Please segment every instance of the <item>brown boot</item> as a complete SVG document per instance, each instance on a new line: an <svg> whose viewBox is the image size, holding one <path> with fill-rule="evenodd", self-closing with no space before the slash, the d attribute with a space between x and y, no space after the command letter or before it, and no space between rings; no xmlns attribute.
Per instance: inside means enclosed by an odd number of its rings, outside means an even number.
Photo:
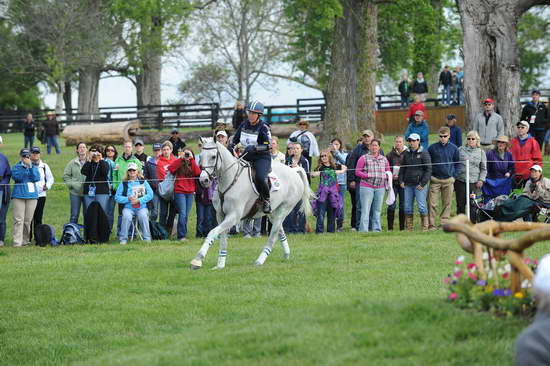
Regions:
<svg viewBox="0 0 550 366"><path fill-rule="evenodd" d="M550 144L545 144L544 147L544 155L546 156L550 155Z"/></svg>
<svg viewBox="0 0 550 366"><path fill-rule="evenodd" d="M400 231L403 231L405 228L405 215L403 211L400 211L399 214L399 225Z"/></svg>
<svg viewBox="0 0 550 366"><path fill-rule="evenodd" d="M388 231L392 231L393 229L394 223L395 211L387 211L387 223Z"/></svg>
<svg viewBox="0 0 550 366"><path fill-rule="evenodd" d="M428 215L421 215L422 230L423 232L427 232L429 229L429 219Z"/></svg>
<svg viewBox="0 0 550 366"><path fill-rule="evenodd" d="M406 230L409 231L413 231L414 222L413 221L413 215L405 215L405 220Z"/></svg>

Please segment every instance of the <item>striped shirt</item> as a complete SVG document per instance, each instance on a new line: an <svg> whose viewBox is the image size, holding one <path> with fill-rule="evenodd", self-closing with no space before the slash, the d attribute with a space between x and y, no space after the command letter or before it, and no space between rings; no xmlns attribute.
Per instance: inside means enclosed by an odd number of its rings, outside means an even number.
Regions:
<svg viewBox="0 0 550 366"><path fill-rule="evenodd" d="M355 174L361 179L360 184L362 186L376 189L377 188L384 188L387 177L386 172L390 171L389 163L386 157L380 154L376 156L369 154L365 154L358 159Z"/></svg>

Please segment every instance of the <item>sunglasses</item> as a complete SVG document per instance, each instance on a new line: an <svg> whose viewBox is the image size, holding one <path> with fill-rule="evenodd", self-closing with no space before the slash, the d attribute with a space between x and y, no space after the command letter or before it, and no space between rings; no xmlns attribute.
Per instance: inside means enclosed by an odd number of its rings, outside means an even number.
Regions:
<svg viewBox="0 0 550 366"><path fill-rule="evenodd" d="M467 138L467 140L476 140L476 138Z"/></svg>
<svg viewBox="0 0 550 366"><path fill-rule="evenodd" d="M115 152L115 150L113 149L106 149L106 152Z"/></svg>
<svg viewBox="0 0 550 366"><path fill-rule="evenodd" d="M492 103L484 103L484 105L492 105Z"/></svg>
<svg viewBox="0 0 550 366"><path fill-rule="evenodd" d="M447 135L439 135L440 138L446 138L450 136Z"/></svg>
<svg viewBox="0 0 550 366"><path fill-rule="evenodd" d="M421 140L408 139L407 141L410 142L415 141L419 141Z"/></svg>
<svg viewBox="0 0 550 366"><path fill-rule="evenodd" d="M135 173L136 169L127 169L127 171L134 171Z"/></svg>
<svg viewBox="0 0 550 366"><path fill-rule="evenodd" d="M424 115L420 114L415 114L415 117L421 117Z"/></svg>

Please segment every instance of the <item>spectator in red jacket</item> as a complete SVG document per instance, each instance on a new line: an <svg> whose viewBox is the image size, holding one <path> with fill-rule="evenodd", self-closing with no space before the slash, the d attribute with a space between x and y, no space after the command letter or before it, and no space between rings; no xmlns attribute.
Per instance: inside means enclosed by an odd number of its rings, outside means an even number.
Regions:
<svg viewBox="0 0 550 366"><path fill-rule="evenodd" d="M165 178L170 164L177 160L172 154L173 146L170 141L165 141L161 147L161 155L157 160L157 165L156 170L158 183L162 182ZM160 210L159 223L164 226L169 234L171 234L176 210L174 200L167 200L160 197Z"/></svg>
<svg viewBox="0 0 550 366"><path fill-rule="evenodd" d="M414 117L415 113L419 110L423 112L424 114L424 119L427 119L427 113L426 108L422 100L421 96L417 94L415 97L414 103L410 104L408 112L406 116L406 121L410 122L414 121Z"/></svg>
<svg viewBox="0 0 550 366"><path fill-rule="evenodd" d="M200 175L201 171L195 160L192 150L186 148L183 153L184 154L169 165L169 171L176 176L176 181L174 185L175 201L179 217L178 216L177 231L177 238L181 241L186 241L187 231L187 223L189 214L191 210L196 188L196 178Z"/></svg>
<svg viewBox="0 0 550 366"><path fill-rule="evenodd" d="M534 164L542 166L542 157L540 147L537 141L529 133L529 123L526 121L521 121L516 124L518 136L512 139L511 150L515 164L515 171L514 188L523 187L526 180L528 180L530 176L530 169Z"/></svg>

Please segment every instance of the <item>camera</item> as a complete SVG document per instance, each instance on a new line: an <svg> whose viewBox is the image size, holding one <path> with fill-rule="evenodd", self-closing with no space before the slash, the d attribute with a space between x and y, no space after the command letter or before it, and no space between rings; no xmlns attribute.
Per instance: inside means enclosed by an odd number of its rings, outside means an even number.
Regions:
<svg viewBox="0 0 550 366"><path fill-rule="evenodd" d="M190 158L191 156L190 152L186 151L184 154L185 159L186 158Z"/></svg>

